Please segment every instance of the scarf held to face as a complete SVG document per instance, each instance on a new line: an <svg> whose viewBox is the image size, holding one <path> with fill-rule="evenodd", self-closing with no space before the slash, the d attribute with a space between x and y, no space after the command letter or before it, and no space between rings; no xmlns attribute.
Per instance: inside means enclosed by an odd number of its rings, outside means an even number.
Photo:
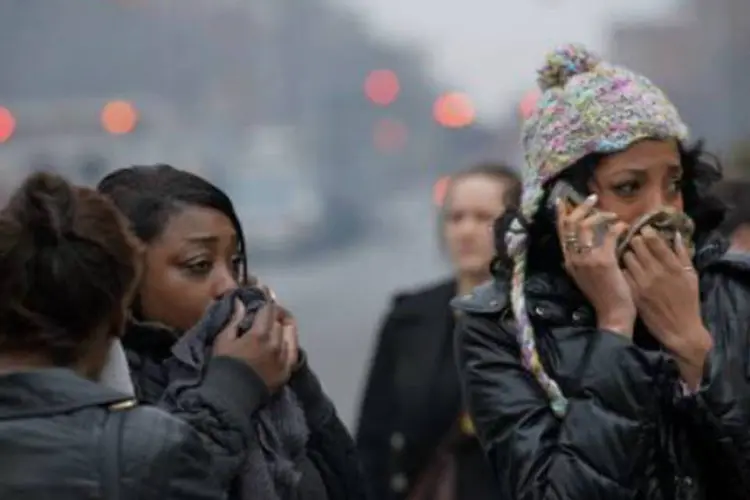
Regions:
<svg viewBox="0 0 750 500"><path fill-rule="evenodd" d="M246 463L238 480L239 498L243 500L292 500L302 475L297 466L304 454L309 435L304 412L294 392L285 386L272 396L269 402L254 415L255 440L250 444ZM211 349L214 339L230 321L236 300L242 301L247 311L246 316L240 324L240 331L246 331L250 328L257 312L268 300L258 288L246 287L231 292L213 304L198 324L185 333L172 348L173 356L164 361L170 382L168 391L163 398L177 398L182 391L200 384L204 370L211 355Z"/></svg>

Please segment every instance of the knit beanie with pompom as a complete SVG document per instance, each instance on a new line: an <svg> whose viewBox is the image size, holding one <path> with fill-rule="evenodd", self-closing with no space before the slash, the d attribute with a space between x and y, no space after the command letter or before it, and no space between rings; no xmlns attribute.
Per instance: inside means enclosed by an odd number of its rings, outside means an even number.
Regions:
<svg viewBox="0 0 750 500"><path fill-rule="evenodd" d="M505 237L509 257L514 261L511 288L511 301L518 328L518 341L521 347L522 364L533 374L549 397L553 412L561 417L565 414L567 402L558 385L544 370L536 347L535 334L527 312L524 294L527 264L527 222L534 219L550 181L581 159L593 153L613 153L625 150L635 142L645 139L673 139L684 141L688 136L688 130L675 108L662 91L646 78L621 67L608 64L580 45L566 45L549 54L543 67L539 70L538 84L542 92L533 111L523 124L522 140L525 156L522 201L518 218L512 221Z"/></svg>

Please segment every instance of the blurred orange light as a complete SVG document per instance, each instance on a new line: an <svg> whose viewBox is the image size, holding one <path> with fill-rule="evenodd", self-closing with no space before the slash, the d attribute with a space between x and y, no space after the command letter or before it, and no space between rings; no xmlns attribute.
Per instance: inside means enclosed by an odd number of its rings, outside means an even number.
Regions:
<svg viewBox="0 0 750 500"><path fill-rule="evenodd" d="M470 99L464 94L456 92L451 92L440 96L435 102L433 110L434 119L441 125L448 128L461 128L471 125L475 119L475 111Z"/></svg>
<svg viewBox="0 0 750 500"><path fill-rule="evenodd" d="M446 197L451 179L451 176L444 176L437 180L433 187L433 201L436 206L442 207Z"/></svg>
<svg viewBox="0 0 750 500"><path fill-rule="evenodd" d="M111 134L116 135L128 134L134 130L138 121L138 113L134 106L129 102L125 101L111 101L106 104L103 109L101 115L101 123L105 130Z"/></svg>
<svg viewBox="0 0 750 500"><path fill-rule="evenodd" d="M520 101L518 111L520 116L522 120L528 119L530 115L534 112L537 106L538 101L541 96L541 92L537 89L533 89L526 92Z"/></svg>
<svg viewBox="0 0 750 500"><path fill-rule="evenodd" d="M387 153L394 153L400 151L406 146L408 131L405 125L400 121L388 119L381 119L374 125L374 134L373 138L375 147L380 151Z"/></svg>
<svg viewBox="0 0 750 500"><path fill-rule="evenodd" d="M369 73L365 81L364 91L367 98L376 105L385 107L395 102L400 92L400 84L397 76L392 70L376 70Z"/></svg>
<svg viewBox="0 0 750 500"><path fill-rule="evenodd" d="M8 109L4 107L0 107L0 143L3 143L9 140L12 136L15 130L16 126L16 121L12 113Z"/></svg>

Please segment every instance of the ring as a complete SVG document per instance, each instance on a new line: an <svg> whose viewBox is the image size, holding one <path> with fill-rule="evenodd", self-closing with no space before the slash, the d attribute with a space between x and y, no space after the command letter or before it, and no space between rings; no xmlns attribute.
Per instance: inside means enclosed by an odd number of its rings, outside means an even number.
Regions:
<svg viewBox="0 0 750 500"><path fill-rule="evenodd" d="M564 246L566 250L573 251L577 251L579 241L578 236L575 232L570 232L565 235L564 240Z"/></svg>
<svg viewBox="0 0 750 500"><path fill-rule="evenodd" d="M692 266L684 266L683 269L686 272L695 272L695 268Z"/></svg>
<svg viewBox="0 0 750 500"><path fill-rule="evenodd" d="M585 254L589 253L592 249L593 245L588 244L586 245L580 245L575 248L576 253L581 254Z"/></svg>

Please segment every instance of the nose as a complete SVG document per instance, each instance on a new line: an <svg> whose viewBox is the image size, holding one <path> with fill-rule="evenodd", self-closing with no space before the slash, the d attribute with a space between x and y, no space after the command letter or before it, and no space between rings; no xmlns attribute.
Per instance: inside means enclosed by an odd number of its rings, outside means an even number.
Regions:
<svg viewBox="0 0 750 500"><path fill-rule="evenodd" d="M654 188L648 192L648 194L644 198L643 212L649 212L663 207L666 205L672 205L674 201L671 196L670 198L661 188Z"/></svg>
<svg viewBox="0 0 750 500"><path fill-rule="evenodd" d="M485 227L485 224L476 217L464 217L460 222L457 227L459 235L463 237L472 237L475 235Z"/></svg>
<svg viewBox="0 0 750 500"><path fill-rule="evenodd" d="M217 270L217 271L214 283L212 289L212 293L215 299L217 299L229 292L238 288L238 284L230 269L223 269Z"/></svg>

